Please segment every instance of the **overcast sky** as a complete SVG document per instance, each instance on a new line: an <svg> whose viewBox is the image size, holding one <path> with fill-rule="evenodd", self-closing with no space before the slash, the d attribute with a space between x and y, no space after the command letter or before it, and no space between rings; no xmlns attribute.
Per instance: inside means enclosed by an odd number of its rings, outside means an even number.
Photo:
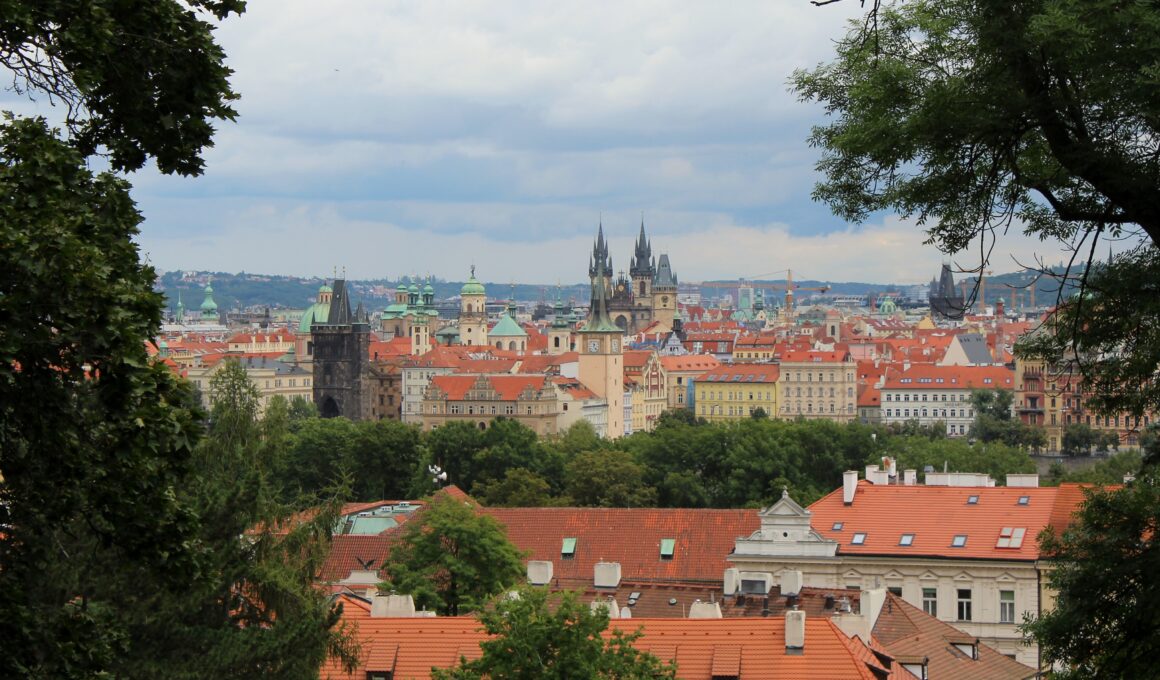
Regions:
<svg viewBox="0 0 1160 680"><path fill-rule="evenodd" d="M809 199L817 154L805 144L810 125L822 120L818 106L798 103L785 84L792 70L830 59L832 41L861 7L853 0L818 9L805 0L731 0L717 3L620 0L612 4L570 0L522 1L251 0L246 15L228 20L216 34L227 51L240 101L238 122L221 124L205 175L195 180L140 172L131 179L146 220L139 243L160 269L201 269L324 276L344 266L352 279L418 274L463 280L473 262L484 281L581 282L599 219L611 240L614 268L626 268L642 214L656 253L667 251L681 280L767 275L793 267L796 278L908 283L929 281L944 257L923 242L922 230L885 215L865 225L848 225ZM1009 252L1026 258L1037 244L1013 237L996 251L995 270L1014 271Z"/></svg>

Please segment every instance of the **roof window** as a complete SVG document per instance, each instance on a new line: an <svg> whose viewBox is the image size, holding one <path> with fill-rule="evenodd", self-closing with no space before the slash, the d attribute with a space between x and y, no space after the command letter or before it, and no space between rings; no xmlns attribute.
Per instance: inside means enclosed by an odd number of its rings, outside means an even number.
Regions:
<svg viewBox="0 0 1160 680"><path fill-rule="evenodd" d="M660 548L660 558L663 560L669 560L673 559L675 547L675 539L669 538L661 539Z"/></svg>
<svg viewBox="0 0 1160 680"><path fill-rule="evenodd" d="M852 545L864 545L867 534L863 532L858 532L853 535L851 542Z"/></svg>
<svg viewBox="0 0 1160 680"><path fill-rule="evenodd" d="M979 496L977 495L969 495L967 499L967 504L973 505L978 504Z"/></svg>
<svg viewBox="0 0 1160 680"><path fill-rule="evenodd" d="M914 533L906 533L901 535L899 542L899 546L911 546L913 542L914 538Z"/></svg>
<svg viewBox="0 0 1160 680"><path fill-rule="evenodd" d="M1023 506L1029 505L1030 497L1026 495L1020 496L1017 502L1018 505L1025 505Z"/></svg>
<svg viewBox="0 0 1160 680"><path fill-rule="evenodd" d="M844 523L840 521L833 523L832 528L833 531L840 531L843 529Z"/></svg>
<svg viewBox="0 0 1160 680"><path fill-rule="evenodd" d="M571 537L563 538L561 553L561 559L571 559L574 557L577 543L577 538Z"/></svg>
<svg viewBox="0 0 1160 680"><path fill-rule="evenodd" d="M1020 548L1026 531L1026 529L1021 527L1003 527L996 544L996 548L1009 548L1016 549Z"/></svg>
<svg viewBox="0 0 1160 680"><path fill-rule="evenodd" d="M960 534L954 536L952 540L952 547L965 547L967 540L967 535Z"/></svg>

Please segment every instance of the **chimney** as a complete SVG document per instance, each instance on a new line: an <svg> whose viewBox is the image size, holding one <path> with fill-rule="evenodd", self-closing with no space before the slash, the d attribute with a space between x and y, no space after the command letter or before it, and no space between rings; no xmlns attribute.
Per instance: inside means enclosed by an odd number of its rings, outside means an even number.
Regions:
<svg viewBox="0 0 1160 680"><path fill-rule="evenodd" d="M904 472L904 485L908 486L912 486L916 485L917 475L916 469L905 469Z"/></svg>
<svg viewBox="0 0 1160 680"><path fill-rule="evenodd" d="M705 602L698 599L693 602L690 606L688 614L688 618L693 619L719 619L723 617L719 602Z"/></svg>
<svg viewBox="0 0 1160 680"><path fill-rule="evenodd" d="M621 609L615 598L610 595L605 600L595 599L590 603L590 611L595 614L603 608L610 619L620 618Z"/></svg>
<svg viewBox="0 0 1160 680"><path fill-rule="evenodd" d="M724 595L732 595L738 593L740 586L740 571L736 568L728 568L724 571L723 584L723 591Z"/></svg>
<svg viewBox="0 0 1160 680"><path fill-rule="evenodd" d="M850 506L853 502L858 482L858 471L845 471L843 477L843 502L845 506Z"/></svg>
<svg viewBox="0 0 1160 680"><path fill-rule="evenodd" d="M800 593L803 583L803 575L801 571L797 570L783 570L781 574L780 590L782 595L795 596Z"/></svg>
<svg viewBox="0 0 1160 680"><path fill-rule="evenodd" d="M1007 475L1006 480L1007 487L1023 487L1034 488L1039 486L1039 475L1034 473L1028 474L1016 474L1012 473Z"/></svg>
<svg viewBox="0 0 1160 680"><path fill-rule="evenodd" d="M529 584L538 586L547 585L551 582L553 575L553 562L549 561L536 561L530 560L527 565L527 577Z"/></svg>
<svg viewBox="0 0 1160 680"><path fill-rule="evenodd" d="M617 562L597 562L594 568L594 586L598 588L614 588L618 587L621 579L621 565Z"/></svg>
<svg viewBox="0 0 1160 680"><path fill-rule="evenodd" d="M785 645L788 653L792 650L800 650L804 649L805 636L805 624L806 612L796 609L786 611Z"/></svg>
<svg viewBox="0 0 1160 680"><path fill-rule="evenodd" d="M373 598L371 608L371 618L378 618L389 617L393 618L414 617L416 612L413 597L409 595L402 595L392 594L385 596L377 596Z"/></svg>

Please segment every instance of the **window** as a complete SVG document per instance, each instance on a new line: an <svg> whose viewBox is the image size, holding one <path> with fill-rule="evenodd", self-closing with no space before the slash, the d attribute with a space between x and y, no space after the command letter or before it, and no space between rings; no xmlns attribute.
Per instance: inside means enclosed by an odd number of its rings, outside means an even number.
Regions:
<svg viewBox="0 0 1160 680"><path fill-rule="evenodd" d="M965 547L967 540L967 535L955 535L952 540L952 547L960 548Z"/></svg>
<svg viewBox="0 0 1160 680"><path fill-rule="evenodd" d="M852 545L863 545L865 541L866 537L866 533L862 532L858 532L853 535L851 542Z"/></svg>
<svg viewBox="0 0 1160 680"><path fill-rule="evenodd" d="M832 526L832 530L835 531L841 531L844 525L844 523L839 521L840 522L834 522Z"/></svg>
<svg viewBox="0 0 1160 680"><path fill-rule="evenodd" d="M563 538L561 553L561 559L573 559L575 554L577 539L573 537Z"/></svg>
<svg viewBox="0 0 1160 680"><path fill-rule="evenodd" d="M1026 528L1003 527L996 544L996 548L1012 548L1016 549L1020 548L1025 534Z"/></svg>
<svg viewBox="0 0 1160 680"><path fill-rule="evenodd" d="M673 558L675 547L675 539L667 538L661 540L660 549L660 558L663 560L672 560Z"/></svg>
<svg viewBox="0 0 1160 680"><path fill-rule="evenodd" d="M902 587L888 587L887 590L891 593L899 597L903 596L902 595Z"/></svg>
<svg viewBox="0 0 1160 680"><path fill-rule="evenodd" d="M957 590L957 620L962 621L972 621L971 602L971 591L969 588L963 589L961 588Z"/></svg>
<svg viewBox="0 0 1160 680"><path fill-rule="evenodd" d="M970 495L967 500L967 504L972 504L970 505L978 504L979 496L977 495Z"/></svg>
<svg viewBox="0 0 1160 680"><path fill-rule="evenodd" d="M899 542L899 546L911 546L913 542L914 537L914 533L907 533L901 535Z"/></svg>
<svg viewBox="0 0 1160 680"><path fill-rule="evenodd" d="M1030 497L1025 495L1026 496L1020 496L1017 503L1019 505L1025 505L1023 506L1029 505Z"/></svg>
<svg viewBox="0 0 1160 680"><path fill-rule="evenodd" d="M1015 594L1013 590L1001 590L999 593L1000 617L1000 623L1015 623Z"/></svg>
<svg viewBox="0 0 1160 680"><path fill-rule="evenodd" d="M937 617L937 588L922 588L922 608L925 613L933 617Z"/></svg>

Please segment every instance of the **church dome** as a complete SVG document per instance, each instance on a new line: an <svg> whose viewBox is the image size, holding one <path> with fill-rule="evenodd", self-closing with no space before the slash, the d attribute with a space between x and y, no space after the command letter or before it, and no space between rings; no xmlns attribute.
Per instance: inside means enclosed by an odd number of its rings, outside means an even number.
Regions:
<svg viewBox="0 0 1160 680"><path fill-rule="evenodd" d="M213 289L211 284L207 284L204 290L205 294L205 298L200 307L202 312L217 312L218 307L213 298Z"/></svg>
<svg viewBox="0 0 1160 680"><path fill-rule="evenodd" d="M423 293L433 295L435 291L431 283L427 283L423 288Z"/></svg>
<svg viewBox="0 0 1160 680"><path fill-rule="evenodd" d="M472 295L487 295L484 286L472 275L462 287L460 292L461 296Z"/></svg>

